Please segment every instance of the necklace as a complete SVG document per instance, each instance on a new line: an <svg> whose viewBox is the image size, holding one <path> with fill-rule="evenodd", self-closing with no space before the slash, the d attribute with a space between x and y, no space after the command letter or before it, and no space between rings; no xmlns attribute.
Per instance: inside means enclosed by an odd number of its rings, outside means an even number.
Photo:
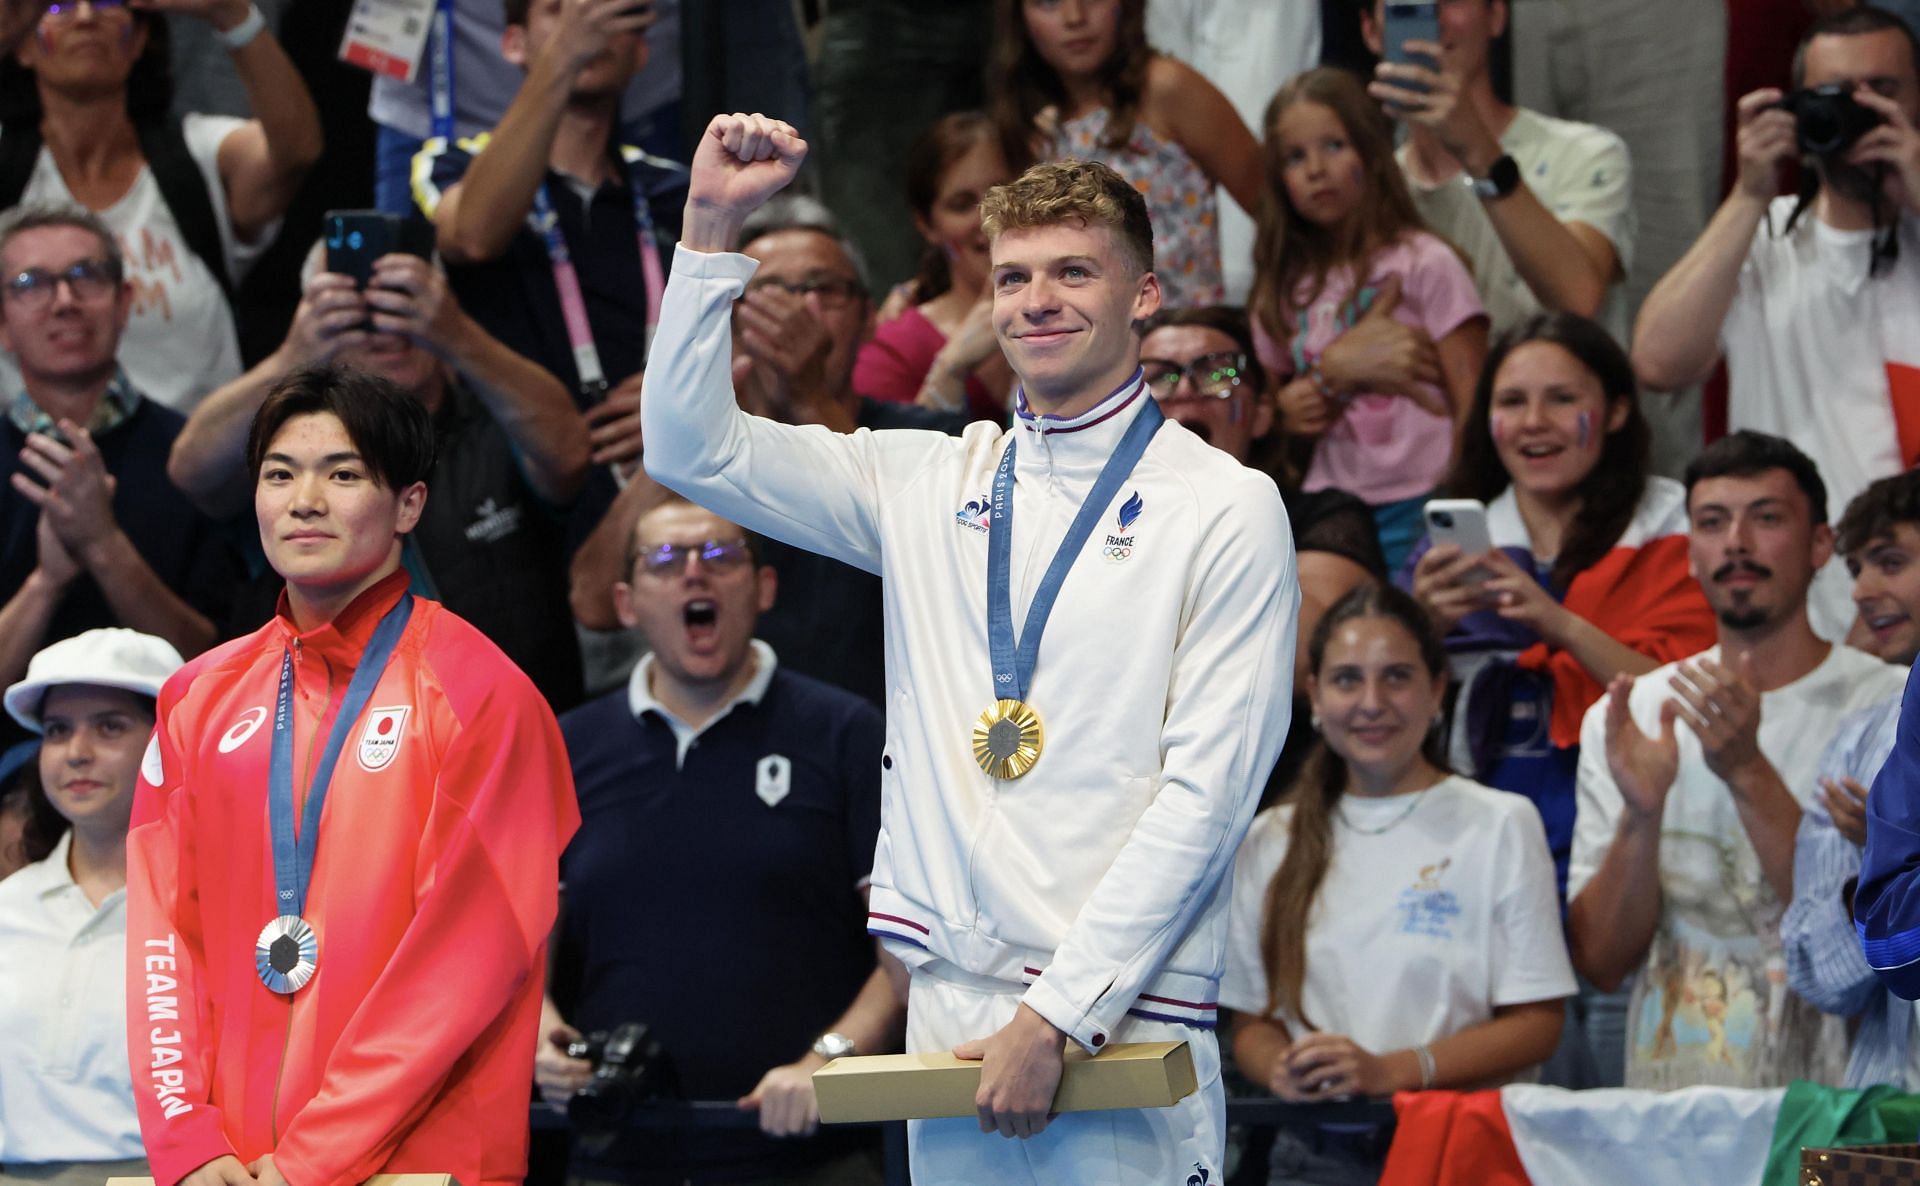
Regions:
<svg viewBox="0 0 1920 1186"><path fill-rule="evenodd" d="M1386 823L1377 827L1364 827L1353 823L1347 816L1344 810L1344 802L1336 807L1336 812L1341 823L1351 830L1363 835L1374 836L1386 833L1405 821L1425 797L1430 787L1408 794L1409 801L1406 807Z"/></svg>

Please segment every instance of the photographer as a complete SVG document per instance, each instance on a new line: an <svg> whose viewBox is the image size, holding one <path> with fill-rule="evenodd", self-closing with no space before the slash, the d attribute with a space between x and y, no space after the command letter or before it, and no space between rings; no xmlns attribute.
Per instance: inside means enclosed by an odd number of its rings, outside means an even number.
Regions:
<svg viewBox="0 0 1920 1186"><path fill-rule="evenodd" d="M1643 385L1673 391L1705 380L1724 355L1729 375L1729 427L1789 436L1814 459L1838 506L1847 504L1873 480L1902 470L1915 460L1920 434L1920 374L1912 327L1920 322L1920 136L1920 45L1904 21L1882 10L1863 5L1815 21L1795 55L1791 95L1768 87L1738 102L1738 180L1700 239L1649 295L1638 318L1633 363ZM1836 559L1814 584L1812 608L1816 629L1829 639L1844 637L1856 619L1844 566ZM1778 195L1779 167L1798 156L1803 162L1799 195Z"/></svg>
<svg viewBox="0 0 1920 1186"><path fill-rule="evenodd" d="M625 577L613 590L620 623L641 633L651 648L626 686L565 715L562 724L585 824L561 861L566 898L556 944L555 993L577 1030L548 1002L535 1066L543 1097L560 1107L588 1082L593 1066L565 1051L582 1033L642 1023L671 1066L671 1086L690 1099L729 1100L758 1113L761 1136L727 1131L665 1135L592 1131L577 1105L569 1110L579 1135L569 1172L573 1182L879 1185L870 1135L844 1129L811 1138L819 1119L810 1075L834 1056L880 1053L897 1045L904 1013L866 931L866 893L879 827L883 719L860 698L792 671L755 632L756 621L775 601L777 579L754 536L675 495L641 513L627 540ZM667 1087L670 1078L656 1064L631 1086L642 1097Z"/></svg>
<svg viewBox="0 0 1920 1186"><path fill-rule="evenodd" d="M403 552L417 592L441 601L481 630L521 668L558 711L577 703L582 695L579 652L572 631L558 523L586 477L588 446L587 426L557 378L496 340L464 312L431 262L398 252L374 260L371 283L363 290L347 275L321 270L317 247L295 317L281 346L252 370L208 396L189 419L167 458L167 475L194 503L217 517L241 512L253 498L244 457L249 426L273 386L301 367L335 360L390 380L425 406L433 418L436 458L429 480L434 493ZM280 584L271 574L255 587L256 600L235 615L249 629L271 616Z"/></svg>

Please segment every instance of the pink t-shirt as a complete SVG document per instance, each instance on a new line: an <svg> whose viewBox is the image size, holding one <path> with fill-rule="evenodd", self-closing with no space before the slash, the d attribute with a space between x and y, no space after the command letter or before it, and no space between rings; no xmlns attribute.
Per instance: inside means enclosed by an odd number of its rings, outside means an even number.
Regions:
<svg viewBox="0 0 1920 1186"><path fill-rule="evenodd" d="M1296 313L1296 330L1283 349L1255 320L1254 335L1257 354L1270 373L1286 377L1300 374L1371 306L1380 287L1391 275L1401 277L1402 297L1392 316L1402 323L1425 330L1436 343L1469 320L1486 316L1469 271L1451 247L1430 233L1413 232L1372 258L1365 285L1355 295L1351 271L1336 269L1312 304ZM1303 484L1304 490L1343 489L1374 506L1424 495L1439 484L1450 458L1453 430L1451 418L1430 412L1400 394L1358 393L1345 402L1344 409L1319 440ZM1449 397L1443 388L1432 389L1443 402Z"/></svg>
<svg viewBox="0 0 1920 1186"><path fill-rule="evenodd" d="M855 393L888 402L914 403L934 360L948 339L917 307L911 307L897 317L881 325L857 353L852 381ZM1005 420L1005 409L995 409L993 397L974 376L969 376L965 387L969 414L978 419Z"/></svg>

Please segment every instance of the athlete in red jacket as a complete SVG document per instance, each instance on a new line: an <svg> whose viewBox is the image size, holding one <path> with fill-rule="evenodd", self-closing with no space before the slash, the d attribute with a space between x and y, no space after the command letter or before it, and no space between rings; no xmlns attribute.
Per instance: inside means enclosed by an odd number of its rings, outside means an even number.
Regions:
<svg viewBox="0 0 1920 1186"><path fill-rule="evenodd" d="M547 937L556 913L558 855L579 822L566 756L554 718L531 684L482 634L435 603L410 596L399 541L418 519L432 457L432 428L419 404L375 379L323 368L290 376L261 407L249 447L263 547L288 587L273 622L192 662L163 688L128 841L129 1042L142 1130L158 1186L354 1186L376 1172L450 1172L465 1186L519 1182L526 1170L526 1123Z"/></svg>

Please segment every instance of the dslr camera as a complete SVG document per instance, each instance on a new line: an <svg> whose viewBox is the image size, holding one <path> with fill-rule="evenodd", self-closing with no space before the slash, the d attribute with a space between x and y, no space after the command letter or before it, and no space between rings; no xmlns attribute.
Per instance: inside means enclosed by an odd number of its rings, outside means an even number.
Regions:
<svg viewBox="0 0 1920 1186"><path fill-rule="evenodd" d="M1845 153L1867 132L1882 123L1880 114L1854 100L1851 84L1833 83L1794 91L1785 97L1778 106L1795 116L1798 147L1804 155L1831 158Z"/></svg>
<svg viewBox="0 0 1920 1186"><path fill-rule="evenodd" d="M593 1068L589 1082L568 1100L567 1113L570 1123L588 1144L608 1145L626 1125L638 1104L674 1095L674 1077L666 1052L644 1023L627 1022L607 1030L596 1031L566 1047L568 1057L589 1061Z"/></svg>

